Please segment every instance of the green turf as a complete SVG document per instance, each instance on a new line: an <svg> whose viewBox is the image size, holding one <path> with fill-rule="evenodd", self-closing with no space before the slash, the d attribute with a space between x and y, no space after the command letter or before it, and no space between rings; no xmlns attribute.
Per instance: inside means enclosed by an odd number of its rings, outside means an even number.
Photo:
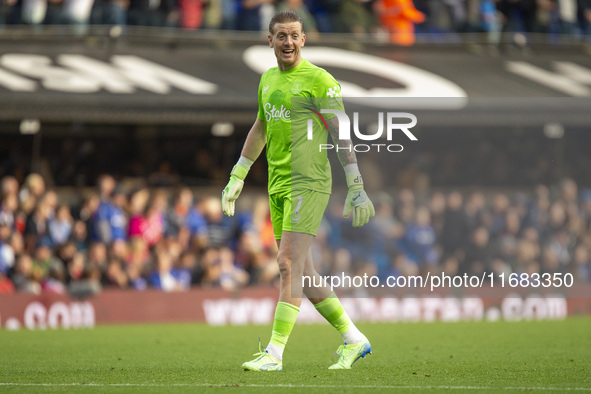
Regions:
<svg viewBox="0 0 591 394"><path fill-rule="evenodd" d="M512 323L507 322L364 324L359 326L371 340L374 350L373 355L356 363L351 371L330 371L326 368L337 359L333 355L341 339L329 325L296 325L284 358L284 372L258 373L240 371L240 365L256 351L258 335L267 341L271 327L252 326L240 327L210 327L202 325L170 325L104 326L89 330L0 331L0 383L10 383L15 385L0 385L0 392L115 392L159 393L176 392L323 392L396 391L454 392L537 391L591 391L591 318L572 318L565 321L528 322Z"/></svg>

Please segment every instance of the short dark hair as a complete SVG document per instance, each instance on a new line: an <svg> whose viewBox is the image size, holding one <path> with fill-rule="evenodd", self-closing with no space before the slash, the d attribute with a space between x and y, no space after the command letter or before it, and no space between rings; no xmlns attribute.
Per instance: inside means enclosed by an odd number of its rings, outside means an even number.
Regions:
<svg viewBox="0 0 591 394"><path fill-rule="evenodd" d="M281 11L275 14L272 18L269 24L269 33L274 34L274 28L275 24L280 23L300 22L302 29L302 33L304 30L304 28L302 20L296 12L288 10L284 10L286 11Z"/></svg>

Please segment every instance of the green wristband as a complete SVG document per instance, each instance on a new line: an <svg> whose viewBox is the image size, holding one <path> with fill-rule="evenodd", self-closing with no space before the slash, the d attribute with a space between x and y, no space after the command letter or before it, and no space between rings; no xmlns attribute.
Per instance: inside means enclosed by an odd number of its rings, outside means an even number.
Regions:
<svg viewBox="0 0 591 394"><path fill-rule="evenodd" d="M249 171L249 169L245 166L241 164L237 163L233 168L231 172L231 176L235 176L240 179L243 180L245 179Z"/></svg>
<svg viewBox="0 0 591 394"><path fill-rule="evenodd" d="M354 188L358 189L359 188L363 188L363 181L360 173L351 173L346 175L346 179L347 185L349 189Z"/></svg>
<svg viewBox="0 0 591 394"><path fill-rule="evenodd" d="M239 163L237 163L232 170L231 174L229 175L233 175L239 179L245 180L244 179L248 173L248 168Z"/></svg>

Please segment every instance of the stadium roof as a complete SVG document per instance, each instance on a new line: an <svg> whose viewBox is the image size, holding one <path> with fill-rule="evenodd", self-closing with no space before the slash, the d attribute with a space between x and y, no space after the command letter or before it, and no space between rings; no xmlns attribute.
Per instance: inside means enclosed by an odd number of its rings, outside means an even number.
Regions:
<svg viewBox="0 0 591 394"><path fill-rule="evenodd" d="M250 124L256 115L259 75L275 63L272 51L265 45L266 37L262 35L206 32L199 34L131 34L113 37L106 34L77 37L61 34L28 35L4 32L0 37L0 121L15 121L31 118L47 122L149 123L172 124L209 124L221 121ZM591 123L586 113L591 95L591 68L588 55L580 47L543 45L521 50L505 46L506 52L484 44L462 45L420 45L410 48L395 47L387 44L329 37L315 42L308 42L303 52L306 58L331 72L342 83L344 97L467 97L473 112L463 120L472 124L487 115L491 123L501 113L520 122L538 120L535 115L543 114L560 122ZM450 115L432 113L425 118L431 123L445 122ZM434 109L420 105L414 109Z"/></svg>

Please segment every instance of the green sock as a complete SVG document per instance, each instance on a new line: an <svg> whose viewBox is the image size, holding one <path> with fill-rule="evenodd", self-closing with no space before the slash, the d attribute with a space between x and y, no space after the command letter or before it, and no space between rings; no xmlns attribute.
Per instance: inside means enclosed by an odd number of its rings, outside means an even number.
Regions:
<svg viewBox="0 0 591 394"><path fill-rule="evenodd" d="M352 321L344 309L339 300L333 291L330 296L314 306L317 310L332 326L336 328L341 335L349 331Z"/></svg>
<svg viewBox="0 0 591 394"><path fill-rule="evenodd" d="M287 343L290 334L294 326L300 309L298 307L288 303L282 302L278 302L275 313L272 334L271 338L269 343L283 349Z"/></svg>

